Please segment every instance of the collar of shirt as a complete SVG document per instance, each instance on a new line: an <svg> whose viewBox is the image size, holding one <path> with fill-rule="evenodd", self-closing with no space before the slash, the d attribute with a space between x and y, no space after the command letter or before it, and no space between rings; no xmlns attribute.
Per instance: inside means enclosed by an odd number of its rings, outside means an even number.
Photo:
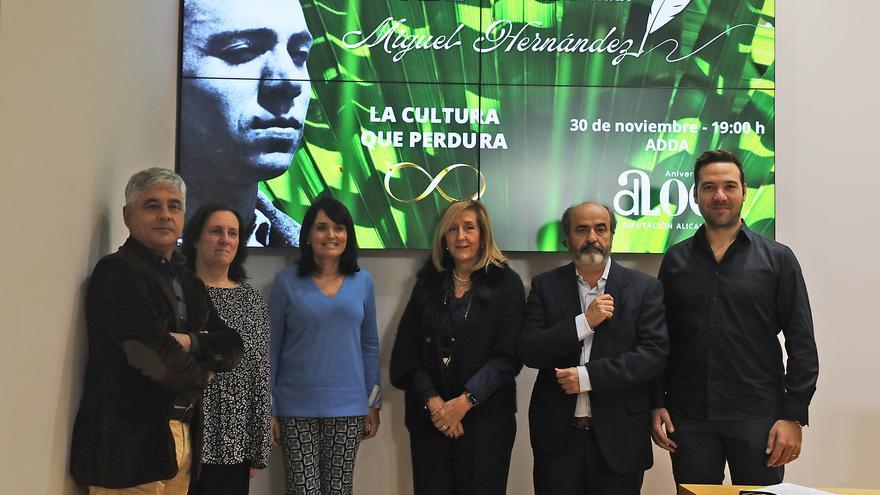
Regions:
<svg viewBox="0 0 880 495"><path fill-rule="evenodd" d="M714 258L714 254L713 254L706 235L705 223L704 225L700 226L694 235L694 247L709 253ZM741 220L741 225L736 237L734 243L743 242L753 243L753 237L755 234L746 226L745 222Z"/></svg>
<svg viewBox="0 0 880 495"><path fill-rule="evenodd" d="M580 275L575 267L576 278L578 285L578 298L581 304L581 311L583 312L595 298L604 293L605 287L610 269L611 258L610 255L607 259L604 271L597 283L596 287L592 288L589 285Z"/></svg>
<svg viewBox="0 0 880 495"><path fill-rule="evenodd" d="M585 281L577 270L576 265L575 268L576 279L580 289L584 289L588 292L596 292L603 291L607 280L610 269L611 257L607 257L605 266L602 274L599 279L595 288L590 287L589 283Z"/></svg>
<svg viewBox="0 0 880 495"><path fill-rule="evenodd" d="M255 217L253 223L254 227L248 240L247 246L252 247L268 246L272 226L271 222L267 216L257 209L254 210Z"/></svg>
<svg viewBox="0 0 880 495"><path fill-rule="evenodd" d="M183 331L187 317L187 309L185 297L179 274L181 269L186 264L187 258L176 250L172 252L172 256L170 261L166 259L144 244L130 235L124 245L136 252L155 266L161 276L170 285L177 304L177 313L179 317L177 324L177 331Z"/></svg>
<svg viewBox="0 0 880 495"><path fill-rule="evenodd" d="M176 250L172 252L172 256L170 262L166 259L144 244L133 237L129 236L124 245L133 249L161 269L169 270L173 274L176 269L185 265L187 260L185 256Z"/></svg>

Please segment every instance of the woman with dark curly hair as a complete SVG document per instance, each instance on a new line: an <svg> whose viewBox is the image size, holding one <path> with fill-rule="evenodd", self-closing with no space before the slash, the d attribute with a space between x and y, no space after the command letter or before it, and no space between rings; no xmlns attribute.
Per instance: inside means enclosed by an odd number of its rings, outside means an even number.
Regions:
<svg viewBox="0 0 880 495"><path fill-rule="evenodd" d="M231 207L215 203L202 206L187 223L183 235L182 249L188 264L205 284L210 298L220 317L242 337L244 353L240 364L231 371L219 373L208 385L203 394L204 442L201 454L202 468L198 480L194 481L190 493L200 495L248 494L249 481L260 469L266 468L271 444L269 377L269 320L267 306L261 294L245 281L244 261L247 250L242 240L241 219Z"/></svg>
<svg viewBox="0 0 880 495"><path fill-rule="evenodd" d="M524 288L520 278L507 264L505 256L496 247L485 206L473 200L452 203L444 212L435 231L431 256L418 273L416 283L399 325L391 359L391 380L393 385L405 390L405 422L409 430L415 495L505 494L515 430L516 395L515 378L522 366L516 357L515 350L525 306Z"/></svg>

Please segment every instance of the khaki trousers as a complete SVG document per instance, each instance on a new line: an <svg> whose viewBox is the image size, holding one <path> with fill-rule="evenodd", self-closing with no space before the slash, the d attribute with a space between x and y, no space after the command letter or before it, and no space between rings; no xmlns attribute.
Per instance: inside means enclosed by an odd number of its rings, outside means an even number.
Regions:
<svg viewBox="0 0 880 495"><path fill-rule="evenodd" d="M192 462L192 455L189 435L189 425L178 420L170 420L169 425L175 442L178 471L174 478L167 480L153 482L126 488L115 489L93 486L89 487L89 495L187 495L190 481L190 469Z"/></svg>

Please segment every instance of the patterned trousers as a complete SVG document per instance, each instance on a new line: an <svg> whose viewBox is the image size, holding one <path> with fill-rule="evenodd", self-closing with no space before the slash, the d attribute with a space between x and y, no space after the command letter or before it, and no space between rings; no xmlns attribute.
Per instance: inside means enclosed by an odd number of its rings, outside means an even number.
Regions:
<svg viewBox="0 0 880 495"><path fill-rule="evenodd" d="M278 417L281 430L282 450L286 475L286 495L352 495L354 463L358 448L363 435L365 420L363 416L322 418L310 417Z"/></svg>

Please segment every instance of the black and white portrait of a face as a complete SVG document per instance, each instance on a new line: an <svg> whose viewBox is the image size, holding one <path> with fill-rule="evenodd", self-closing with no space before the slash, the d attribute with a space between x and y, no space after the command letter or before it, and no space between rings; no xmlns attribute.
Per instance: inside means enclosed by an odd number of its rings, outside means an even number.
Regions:
<svg viewBox="0 0 880 495"><path fill-rule="evenodd" d="M194 212L200 205L210 202L224 202L236 209L248 225L248 245L298 245L299 224L273 206L266 196L258 191L258 182L279 176L287 170L302 139L311 91L307 63L312 41L299 0L183 0L183 36L181 81L179 170L188 186L188 212Z"/></svg>

